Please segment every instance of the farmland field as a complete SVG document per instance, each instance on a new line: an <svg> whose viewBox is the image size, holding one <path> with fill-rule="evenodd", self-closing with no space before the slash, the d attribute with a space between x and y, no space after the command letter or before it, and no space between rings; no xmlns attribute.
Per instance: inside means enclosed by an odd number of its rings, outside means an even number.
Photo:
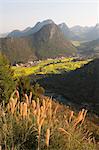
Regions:
<svg viewBox="0 0 99 150"><path fill-rule="evenodd" d="M12 68L14 71L14 75L15 77L24 76L22 75L27 76L33 74L51 74L49 73L54 74L59 74L63 72L66 72L77 69L78 68L79 68L85 64L86 64L91 60L76 60L76 62L74 58L61 58L63 59L57 58L57 59L53 59L43 60L39 62L35 65L30 67L24 67L18 66L20 67L13 66Z"/></svg>

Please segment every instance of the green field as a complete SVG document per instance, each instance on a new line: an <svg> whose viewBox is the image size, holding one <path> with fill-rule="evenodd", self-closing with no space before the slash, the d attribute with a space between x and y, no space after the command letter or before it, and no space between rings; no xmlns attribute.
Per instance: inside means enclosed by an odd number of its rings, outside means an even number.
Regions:
<svg viewBox="0 0 99 150"><path fill-rule="evenodd" d="M53 59L43 60L36 65L32 67L17 67L13 66L12 68L14 71L14 75L15 77L24 76L22 75L27 76L31 74L49 74L53 73L54 74L58 74L62 72L74 70L81 67L82 66L90 61L90 60L77 61L73 61L74 58L64 58L62 59Z"/></svg>
<svg viewBox="0 0 99 150"><path fill-rule="evenodd" d="M73 45L77 47L80 46L80 42L78 41L71 41Z"/></svg>

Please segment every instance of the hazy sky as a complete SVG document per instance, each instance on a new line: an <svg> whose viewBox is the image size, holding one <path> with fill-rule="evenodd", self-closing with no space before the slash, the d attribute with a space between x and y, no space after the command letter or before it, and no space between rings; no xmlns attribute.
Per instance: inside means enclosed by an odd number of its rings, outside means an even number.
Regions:
<svg viewBox="0 0 99 150"><path fill-rule="evenodd" d="M55 23L59 23L64 22L70 27L76 25L88 26L95 25L97 22L99 15L99 8L98 4L99 0L0 0L0 33L7 32L11 31L15 29L21 29L21 30L29 26L34 26L36 22L44 20L49 18L55 21Z"/></svg>

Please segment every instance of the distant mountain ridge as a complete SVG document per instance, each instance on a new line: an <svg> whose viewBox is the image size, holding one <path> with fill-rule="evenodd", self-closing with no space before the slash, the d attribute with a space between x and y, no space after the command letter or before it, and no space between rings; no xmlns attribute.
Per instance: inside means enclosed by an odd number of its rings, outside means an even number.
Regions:
<svg viewBox="0 0 99 150"><path fill-rule="evenodd" d="M77 25L70 28L64 23L62 23L58 25L60 29L66 38L66 39L70 40L81 41L90 41L95 40L99 38L99 24L97 24L94 26L87 27L87 26L84 27ZM28 27L24 30L23 31L17 30L15 30L9 33L8 36L9 37L19 37L30 36L28 35L33 34L37 32L45 25L49 24L54 23L54 21L50 19L46 19L48 20L45 20L41 22L37 22L35 26L33 27Z"/></svg>
<svg viewBox="0 0 99 150"><path fill-rule="evenodd" d="M60 30L58 26L56 24L52 23L53 24L49 24L42 27L42 29L41 29L33 35L32 34L31 38L34 38L34 43L36 50L37 48L37 53L38 57L43 58L62 56L66 56L75 54L77 50L76 49L68 40L66 40L63 34Z"/></svg>
<svg viewBox="0 0 99 150"><path fill-rule="evenodd" d="M95 40L99 38L99 24L96 24L96 25L92 27L89 27L85 26L87 27L75 26L70 29L74 34L79 36L82 40L86 41L90 41Z"/></svg>
<svg viewBox="0 0 99 150"><path fill-rule="evenodd" d="M71 56L76 55L77 50L75 46L73 46L71 42L66 39L58 26L52 21L49 20L41 23L43 24L42 27L39 24L39 23L35 26L38 26L38 30L36 27L35 33L30 34L26 36L18 37L11 37L1 38L0 41L0 50L7 55L12 64L16 62L25 62L29 60L42 59L48 58L52 58L64 56ZM34 33L34 27L33 30L31 29L25 33L30 32L30 30L32 30Z"/></svg>
<svg viewBox="0 0 99 150"><path fill-rule="evenodd" d="M99 54L99 50L98 39L97 42L94 41L90 43L90 42L82 44L81 45L81 46L76 48L71 42L72 41L89 41L98 38L99 34L99 24L95 24L97 25L93 27L82 27L78 26L70 28L64 23L58 25L54 23L54 21L50 19L49 19L41 22L39 22L33 27L29 27L22 31L18 30L15 30L8 34L9 35L5 38L0 38L0 51L1 51L6 54L12 63L19 62L25 62L29 60L42 59L59 57L64 56L76 56L77 52L77 51L83 54L83 53L86 55L94 56L96 53ZM96 45L93 43L97 43Z"/></svg>
<svg viewBox="0 0 99 150"><path fill-rule="evenodd" d="M59 27L62 32L67 39L72 40L80 40L80 37L71 31L69 27L64 23L60 23L62 24L59 24Z"/></svg>
<svg viewBox="0 0 99 150"><path fill-rule="evenodd" d="M45 25L53 23L55 23L51 20L49 19L41 22L37 22L35 26L33 27L29 27L22 31L18 30L15 30L8 34L8 37L19 37L30 36L28 35L33 34L37 32Z"/></svg>

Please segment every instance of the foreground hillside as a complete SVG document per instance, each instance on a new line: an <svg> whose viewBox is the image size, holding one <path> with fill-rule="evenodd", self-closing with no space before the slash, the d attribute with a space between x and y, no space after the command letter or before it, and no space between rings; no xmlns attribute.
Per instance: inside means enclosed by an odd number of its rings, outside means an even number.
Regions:
<svg viewBox="0 0 99 150"><path fill-rule="evenodd" d="M98 150L99 146L98 144L99 138L98 116L89 112L87 109L81 108L78 112L78 109L60 103L55 99L51 97L44 96L44 88L39 85L34 78L31 77L31 80L29 80L29 77L25 77L24 74L21 74L21 77L17 76L15 77L11 68L5 56L0 54L0 111L0 148L3 150L60 150L75 150L73 149L82 150ZM45 85L49 86L49 82ZM71 65L74 70L75 67ZM38 76L40 75L36 75L36 77ZM55 59L54 62L55 64ZM44 61L43 64L44 66ZM44 74L43 77L44 79Z"/></svg>
<svg viewBox="0 0 99 150"><path fill-rule="evenodd" d="M97 150L99 146L95 144L95 140L90 132L85 125L85 118L87 114L87 110L82 109L78 114L75 114L75 112L71 110L67 107L62 105L57 102L53 101L49 97L41 96L41 98L37 98L37 100L32 100L32 92L28 97L26 93L23 101L20 101L20 99L18 91L15 91L12 95L6 107L4 107L4 105L0 107L0 131L1 141L0 145L2 149L3 150L12 150L10 149L17 150L69 150L75 150L73 149L82 150Z"/></svg>

